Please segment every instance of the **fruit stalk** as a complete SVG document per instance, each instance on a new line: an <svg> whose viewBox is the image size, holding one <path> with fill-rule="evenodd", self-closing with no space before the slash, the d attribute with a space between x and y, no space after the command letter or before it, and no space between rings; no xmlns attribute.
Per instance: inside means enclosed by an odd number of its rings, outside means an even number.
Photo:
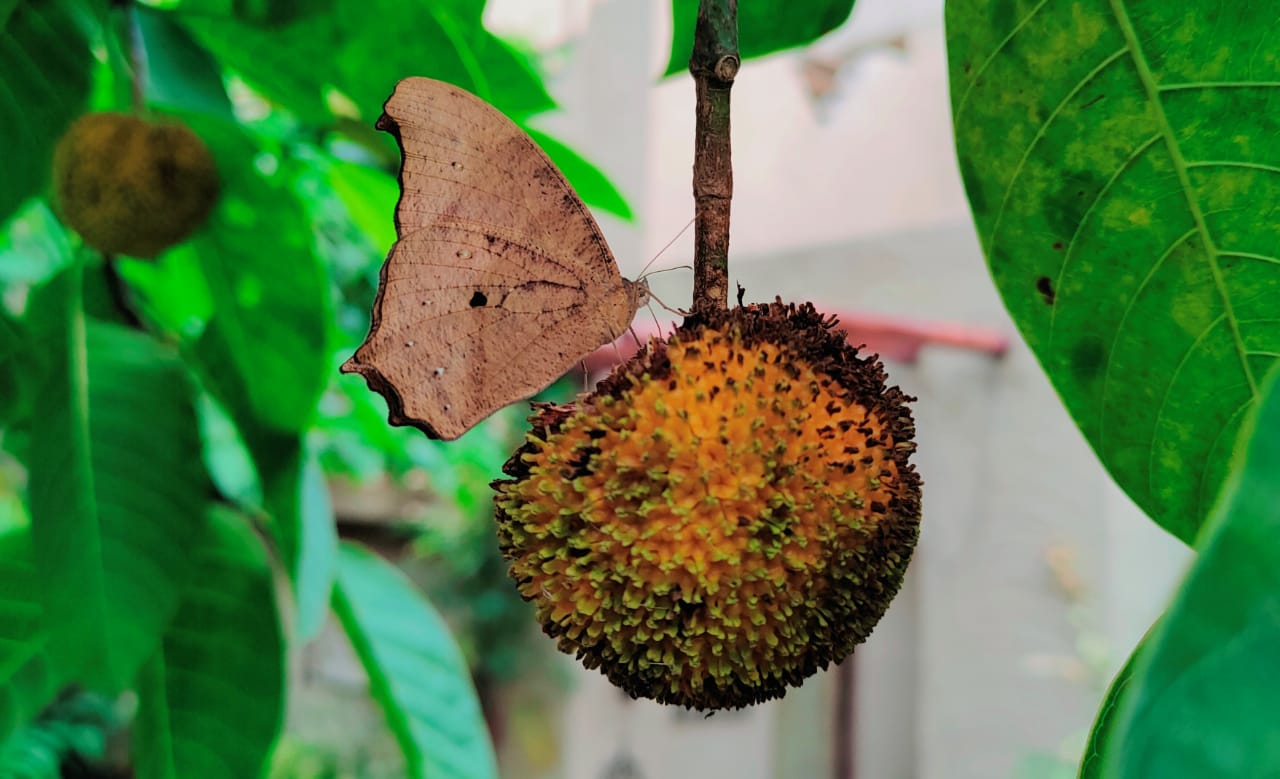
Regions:
<svg viewBox="0 0 1280 779"><path fill-rule="evenodd" d="M728 253L732 183L730 128L730 91L740 64L737 41L737 0L700 0L690 68L696 87L696 118L693 187L695 202L695 241L693 314L726 309L728 301Z"/></svg>

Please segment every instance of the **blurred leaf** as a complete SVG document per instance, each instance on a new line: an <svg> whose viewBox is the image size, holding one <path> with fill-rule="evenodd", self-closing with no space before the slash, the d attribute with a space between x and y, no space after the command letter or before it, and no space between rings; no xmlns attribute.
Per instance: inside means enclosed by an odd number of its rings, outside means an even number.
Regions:
<svg viewBox="0 0 1280 779"><path fill-rule="evenodd" d="M86 319L80 307L79 268L71 268L37 291L33 300L31 326L38 348L50 355L50 371L35 400L29 460L29 491L34 547L55 662L94 688L118 689L130 682L138 665L152 653L177 604L179 589L189 569L187 554L199 542L209 484L200 463L196 423L186 372L175 354L147 336L118 326Z"/></svg>
<svg viewBox="0 0 1280 779"><path fill-rule="evenodd" d="M1280 775L1280 711L1275 704L1280 698L1280 537L1280 373L1275 369L1263 386L1262 400L1243 427L1230 480L1198 543L1200 554L1180 591L1140 655L1105 750L1106 778L1219 779Z"/></svg>
<svg viewBox="0 0 1280 779"><path fill-rule="evenodd" d="M155 8L168 10L177 9L189 14L219 17L233 17L246 22L265 25L280 24L302 16L326 12L331 6L332 0L142 0Z"/></svg>
<svg viewBox="0 0 1280 779"><path fill-rule="evenodd" d="M0 747L0 763L5 779L61 779L72 774L63 772L63 766L80 762L100 760L106 754L108 733L118 727L111 700L95 694L72 690L62 695L41 714L37 721L19 731Z"/></svg>
<svg viewBox="0 0 1280 779"><path fill-rule="evenodd" d="M813 0L800 4L786 0L753 0L738 4L738 37L741 59L748 59L807 44L842 25L849 18L855 0ZM671 54L664 76L688 71L697 16L698 0L672 0L673 32Z"/></svg>
<svg viewBox="0 0 1280 779"><path fill-rule="evenodd" d="M75 3L64 0L21 0L10 12L4 28L0 30L0 73L4 74L0 92L0 149L4 149L6 164L0 182L0 224L8 217L24 199L39 192L49 179L53 146L72 120L82 113L89 91L92 60L86 35L77 21Z"/></svg>
<svg viewBox="0 0 1280 779"><path fill-rule="evenodd" d="M328 101L333 88L353 104L356 115L368 124L375 120L397 81L409 75L424 75L454 83L479 95L513 117L522 117L554 106L541 83L521 56L483 28L480 16L484 0L454 0L450 2L404 3L393 0L335 0L332 11L268 29L225 18L183 16L186 26L225 66L234 70L257 89L309 123L327 125L335 118ZM407 30L412 32L413 46L391 44L402 39Z"/></svg>
<svg viewBox="0 0 1280 779"><path fill-rule="evenodd" d="M1045 3L1024 14L1019 4L982 0L956 0L947 4L948 47L957 149L973 214L992 273L1008 309L1082 431L1116 481L1155 521L1188 543L1194 539L1225 479L1232 446L1262 376L1280 353L1280 330L1273 325L1280 284L1275 204L1280 201L1280 136L1272 101L1279 91L1254 69L1280 58L1280 28L1266 9L1224 15L1217 0L1142 5ZM1251 52L1248 57L1223 58L1226 49Z"/></svg>
<svg viewBox="0 0 1280 779"><path fill-rule="evenodd" d="M234 422L222 407L205 392L197 398L197 412L199 419L205 465L218 492L239 506L265 511L262 485L253 457Z"/></svg>
<svg viewBox="0 0 1280 779"><path fill-rule="evenodd" d="M188 243L183 243L154 260L140 260L121 257L116 259L116 268L132 292L131 303L140 316L164 332L188 339L199 336L213 312L214 304L197 255Z"/></svg>
<svg viewBox="0 0 1280 779"><path fill-rule="evenodd" d="M0 233L0 284L11 283L37 284L45 281L68 265L74 255L67 234L44 200L32 199L17 211Z"/></svg>
<svg viewBox="0 0 1280 779"><path fill-rule="evenodd" d="M1107 691L1089 734L1088 742L1084 751L1077 779L1102 779L1105 757L1112 743L1121 703L1131 688L1136 661L1146 644L1149 633L1135 648L1123 667L1118 673Z"/></svg>
<svg viewBox="0 0 1280 779"><path fill-rule="evenodd" d="M624 197L601 171L569 147L539 131L526 127L526 131L546 153L570 182L581 199L586 203L628 221L632 221L635 217Z"/></svg>
<svg viewBox="0 0 1280 779"><path fill-rule="evenodd" d="M330 157L324 167L328 183L344 205L351 220L384 255L395 240L394 210L399 196L399 187L395 176L384 171ZM376 263L381 264L381 257Z"/></svg>
<svg viewBox="0 0 1280 779"><path fill-rule="evenodd" d="M460 652L442 619L393 566L360 547L343 543L338 556L338 583L334 591L333 607L369 678L371 693L383 711L406 760L406 776L411 779L497 777L496 762L476 693Z"/></svg>
<svg viewBox="0 0 1280 779"><path fill-rule="evenodd" d="M238 779L261 776L284 717L285 643L276 606L273 576L262 546L244 518L231 511L215 508L210 514L211 536L196 555L193 585L185 591L179 611L164 638L163 646L142 669L139 681L139 710L132 741L136 773L139 779Z"/></svg>
<svg viewBox="0 0 1280 779"><path fill-rule="evenodd" d="M60 675L55 672L48 653L48 634L42 619L41 591L44 585L38 580L29 531L25 528L0 535L0 691L0 744L18 728L27 724L39 713L53 696L61 682Z"/></svg>
<svg viewBox="0 0 1280 779"><path fill-rule="evenodd" d="M284 432L303 432L314 418L316 402L327 381L329 350L326 337L329 308L326 274L311 248L310 223L283 181L261 174L255 165L256 147L237 127L205 117L192 117L190 122L214 153L222 179L222 196L208 225L190 242L203 270L214 311L192 355L203 381L241 426L260 425Z"/></svg>
<svg viewBox="0 0 1280 779"><path fill-rule="evenodd" d="M228 119L232 118L232 107L224 87L219 63L191 37L187 31L174 22L171 15L139 6L137 17L147 59L148 75L146 85L148 105L171 110L205 113Z"/></svg>
<svg viewBox="0 0 1280 779"><path fill-rule="evenodd" d="M31 401L31 384L38 379L38 367L35 354L29 347L22 325L0 309L0 429L13 420L26 416L26 409Z"/></svg>
<svg viewBox="0 0 1280 779"><path fill-rule="evenodd" d="M299 482L298 519L296 524L298 536L294 541L296 565L296 573L292 576L297 612L297 630L299 640L305 641L319 634L328 615L330 598L336 574L338 543L336 522L325 477L318 460L314 455L308 455L302 469Z"/></svg>
<svg viewBox="0 0 1280 779"><path fill-rule="evenodd" d="M323 473L315 456L308 454L300 434L279 432L259 425L240 408L238 416L231 420L217 408L209 408L203 422L205 433L219 438L206 438L206 448L206 455L216 467L220 486L247 508L266 511L271 517L270 527L292 587L296 609L298 638L306 640L319 632L326 614L334 575L337 540L335 522ZM257 474L245 474L240 456L246 450ZM225 421L235 421L235 430L218 429ZM205 351L206 358L214 353Z"/></svg>

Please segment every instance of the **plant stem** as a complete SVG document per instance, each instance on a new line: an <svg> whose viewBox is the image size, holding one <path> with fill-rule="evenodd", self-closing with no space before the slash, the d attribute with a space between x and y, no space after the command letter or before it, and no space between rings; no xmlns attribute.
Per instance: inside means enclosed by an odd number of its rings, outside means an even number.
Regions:
<svg viewBox="0 0 1280 779"><path fill-rule="evenodd" d="M117 43L123 37L123 57L126 61L130 91L132 113L139 116L146 112L146 91L149 75L147 53L135 0L111 0L111 7L119 10L121 14L120 22L111 24Z"/></svg>
<svg viewBox="0 0 1280 779"><path fill-rule="evenodd" d="M728 306L728 253L732 183L730 128L730 91L740 63L737 44L737 0L700 0L690 67L696 86L696 118L693 187L695 202L695 238L693 314L724 309Z"/></svg>

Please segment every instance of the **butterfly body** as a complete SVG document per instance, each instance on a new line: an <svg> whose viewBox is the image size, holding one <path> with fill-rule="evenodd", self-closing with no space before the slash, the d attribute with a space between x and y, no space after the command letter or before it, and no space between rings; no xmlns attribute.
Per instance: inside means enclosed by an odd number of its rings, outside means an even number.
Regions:
<svg viewBox="0 0 1280 779"><path fill-rule="evenodd" d="M383 265L368 338L341 370L363 374L370 387L387 397L392 424L412 424L434 438L455 439L492 412L544 389L588 353L622 335L647 297L647 284L623 279L596 223L565 179L530 137L494 108L455 86L428 79L412 78L399 82L377 126L396 136L402 150L401 195L396 211L397 240Z"/></svg>

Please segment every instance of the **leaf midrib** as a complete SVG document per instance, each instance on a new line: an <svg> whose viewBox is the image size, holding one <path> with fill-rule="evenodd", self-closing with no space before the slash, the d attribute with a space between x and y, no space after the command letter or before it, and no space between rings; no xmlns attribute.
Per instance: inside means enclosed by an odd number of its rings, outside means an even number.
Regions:
<svg viewBox="0 0 1280 779"><path fill-rule="evenodd" d="M1129 16L1124 0L1110 0L1111 9L1120 29L1140 80L1155 113L1155 119L1168 151L1196 228L1205 247L1213 279L1224 309L1224 318L1228 325L1240 364L1254 398L1258 397L1258 386L1248 362L1247 353L1219 262L1219 252L1206 223L1189 178L1189 168L1166 115L1156 82Z"/></svg>

